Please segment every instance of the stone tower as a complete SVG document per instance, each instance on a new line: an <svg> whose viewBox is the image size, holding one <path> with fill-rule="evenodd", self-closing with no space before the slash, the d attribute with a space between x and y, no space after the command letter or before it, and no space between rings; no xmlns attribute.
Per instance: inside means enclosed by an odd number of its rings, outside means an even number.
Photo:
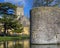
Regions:
<svg viewBox="0 0 60 48"><path fill-rule="evenodd" d="M31 28L30 26L31 32L31 43L34 44L49 44L56 43L54 44L59 43L60 43L60 8L56 7L36 7L38 8L33 8L31 11Z"/></svg>
<svg viewBox="0 0 60 48"><path fill-rule="evenodd" d="M21 7L17 7L16 10L16 15L18 16L17 19L18 19L22 16L24 16L23 6L19 6Z"/></svg>
<svg viewBox="0 0 60 48"><path fill-rule="evenodd" d="M16 14L18 17L17 18L18 22L19 20L22 25L23 25L24 29L22 30L24 30L23 34L25 34L29 35L29 24L30 26L29 18L28 20L26 16L24 16L24 10L23 6L19 6L21 7L17 7L16 10Z"/></svg>

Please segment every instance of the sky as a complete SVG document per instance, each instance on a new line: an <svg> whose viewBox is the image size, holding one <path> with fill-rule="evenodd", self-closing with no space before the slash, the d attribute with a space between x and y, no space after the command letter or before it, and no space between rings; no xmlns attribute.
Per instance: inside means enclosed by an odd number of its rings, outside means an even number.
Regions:
<svg viewBox="0 0 60 48"><path fill-rule="evenodd" d="M17 6L24 5L24 15L28 17L30 17L30 9L32 8L32 4L33 0L0 0L0 2L9 2L15 4L19 5Z"/></svg>
<svg viewBox="0 0 60 48"><path fill-rule="evenodd" d="M24 5L24 15L28 17L30 17L30 11L32 7L33 1L34 0L0 0L0 2L10 2L14 4L15 4L19 5L17 6ZM49 5L54 5L57 0L55 0Z"/></svg>

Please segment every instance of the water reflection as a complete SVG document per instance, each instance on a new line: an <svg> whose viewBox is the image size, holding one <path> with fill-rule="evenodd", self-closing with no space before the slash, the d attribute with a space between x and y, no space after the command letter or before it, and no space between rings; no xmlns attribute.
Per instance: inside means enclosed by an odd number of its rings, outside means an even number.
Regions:
<svg viewBox="0 0 60 48"><path fill-rule="evenodd" d="M60 48L60 45L31 45L31 48Z"/></svg>
<svg viewBox="0 0 60 48"><path fill-rule="evenodd" d="M4 41L0 42L0 48L29 48L29 40L19 40L17 41L6 41L2 42Z"/></svg>

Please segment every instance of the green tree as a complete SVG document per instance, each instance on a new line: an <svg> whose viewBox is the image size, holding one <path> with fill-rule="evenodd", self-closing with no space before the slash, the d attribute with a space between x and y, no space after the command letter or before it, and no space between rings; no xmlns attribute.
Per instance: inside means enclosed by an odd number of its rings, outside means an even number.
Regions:
<svg viewBox="0 0 60 48"><path fill-rule="evenodd" d="M23 31L22 23L21 25L20 22L16 19L17 17L15 14L16 10L16 6L10 3L0 3L0 25L1 23L4 29L4 36L5 34L5 37L8 32L8 30L11 30L13 32L18 32L19 33ZM9 13L8 10L10 9L14 11L10 11L13 13Z"/></svg>
<svg viewBox="0 0 60 48"><path fill-rule="evenodd" d="M55 1L53 0L34 0L33 3L33 7L37 7L46 6L52 6L48 4L50 4ZM57 1L56 0L55 5L51 5L53 6L57 5Z"/></svg>
<svg viewBox="0 0 60 48"><path fill-rule="evenodd" d="M52 2L55 0L45 0L46 4L44 5L47 6Z"/></svg>

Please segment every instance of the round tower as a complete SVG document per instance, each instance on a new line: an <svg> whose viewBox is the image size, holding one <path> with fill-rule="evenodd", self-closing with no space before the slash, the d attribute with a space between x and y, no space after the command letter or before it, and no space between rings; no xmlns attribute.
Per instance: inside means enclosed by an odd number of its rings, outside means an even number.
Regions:
<svg viewBox="0 0 60 48"><path fill-rule="evenodd" d="M34 44L46 44L57 43L58 42L59 44L60 40L60 36L59 38L60 34L60 8L56 7L36 7L38 8L33 8L30 13L31 13L31 17L30 21L31 23L30 27L31 35L31 43Z"/></svg>

